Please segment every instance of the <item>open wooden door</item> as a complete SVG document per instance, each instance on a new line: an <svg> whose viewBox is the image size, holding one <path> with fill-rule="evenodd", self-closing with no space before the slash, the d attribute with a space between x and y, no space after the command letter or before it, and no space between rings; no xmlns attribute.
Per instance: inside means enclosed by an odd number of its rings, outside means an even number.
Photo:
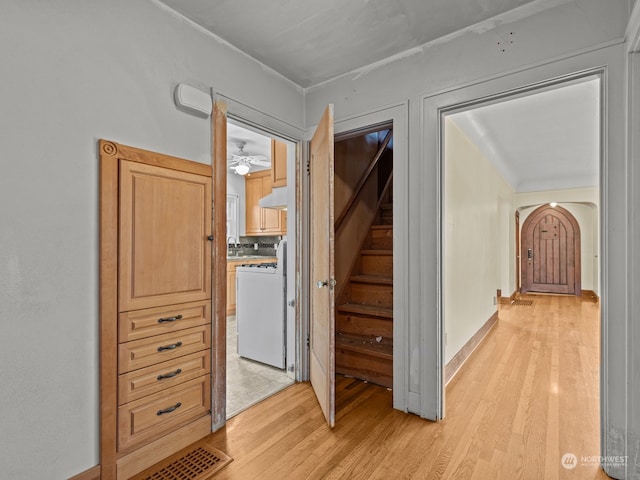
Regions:
<svg viewBox="0 0 640 480"><path fill-rule="evenodd" d="M310 143L309 159L310 173L310 271L311 286L310 301L310 380L328 424L333 428L335 421L335 287L334 203L334 148L333 105L328 105Z"/></svg>

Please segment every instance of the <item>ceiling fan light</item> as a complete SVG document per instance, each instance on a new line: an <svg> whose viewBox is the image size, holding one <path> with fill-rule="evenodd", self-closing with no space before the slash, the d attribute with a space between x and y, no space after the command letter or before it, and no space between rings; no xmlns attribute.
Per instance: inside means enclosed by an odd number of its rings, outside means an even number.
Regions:
<svg viewBox="0 0 640 480"><path fill-rule="evenodd" d="M250 168L248 165L244 164L240 164L235 167L235 172L240 175L245 175L249 172Z"/></svg>

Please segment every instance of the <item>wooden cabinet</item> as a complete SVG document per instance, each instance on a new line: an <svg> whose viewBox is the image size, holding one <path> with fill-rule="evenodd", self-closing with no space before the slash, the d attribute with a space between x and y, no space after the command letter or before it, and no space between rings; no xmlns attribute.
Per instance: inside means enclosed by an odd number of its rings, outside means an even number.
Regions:
<svg viewBox="0 0 640 480"><path fill-rule="evenodd" d="M205 436L211 431L211 252L212 216L211 167L101 140L101 319L101 466L104 478L115 479L128 478Z"/></svg>
<svg viewBox="0 0 640 480"><path fill-rule="evenodd" d="M287 146L285 143L272 139L271 148L271 167L272 187L283 187L287 185Z"/></svg>
<svg viewBox="0 0 640 480"><path fill-rule="evenodd" d="M227 261L227 291L226 314L227 316L231 315L235 315L236 311L236 266L242 263L238 261Z"/></svg>
<svg viewBox="0 0 640 480"><path fill-rule="evenodd" d="M259 259L249 259L227 260L227 308L226 312L227 316L231 315L235 315L236 311L236 268L243 264L253 264L270 263L278 261L275 257L266 257Z"/></svg>
<svg viewBox="0 0 640 480"><path fill-rule="evenodd" d="M271 177L271 172L266 170L247 175L245 179L246 211L246 236L275 235L286 235L286 211L262 208L259 205L259 200L263 197L272 192Z"/></svg>

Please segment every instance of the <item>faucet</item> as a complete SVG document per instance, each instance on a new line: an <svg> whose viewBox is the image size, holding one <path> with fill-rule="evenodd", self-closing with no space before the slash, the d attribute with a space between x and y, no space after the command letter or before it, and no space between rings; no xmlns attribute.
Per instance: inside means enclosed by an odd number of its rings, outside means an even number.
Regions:
<svg viewBox="0 0 640 480"><path fill-rule="evenodd" d="M232 249L230 246L231 241L232 239L234 244L237 248L237 239L233 236L228 236L226 240L227 241L228 249L228 254L230 254L232 253Z"/></svg>

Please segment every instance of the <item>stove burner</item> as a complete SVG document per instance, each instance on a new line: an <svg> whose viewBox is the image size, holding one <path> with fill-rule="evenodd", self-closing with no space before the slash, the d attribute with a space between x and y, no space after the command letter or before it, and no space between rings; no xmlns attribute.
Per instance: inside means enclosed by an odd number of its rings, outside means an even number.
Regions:
<svg viewBox="0 0 640 480"><path fill-rule="evenodd" d="M271 263L251 264L242 264L239 266L243 267L260 268L274 268L278 267L276 262L271 262Z"/></svg>

